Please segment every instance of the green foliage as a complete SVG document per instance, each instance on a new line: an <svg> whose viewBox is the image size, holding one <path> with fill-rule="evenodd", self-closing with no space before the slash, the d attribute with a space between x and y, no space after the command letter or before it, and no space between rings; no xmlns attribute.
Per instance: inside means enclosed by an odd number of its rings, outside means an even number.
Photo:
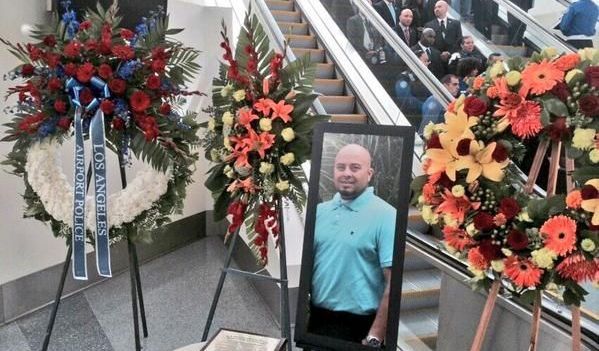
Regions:
<svg viewBox="0 0 599 351"><path fill-rule="evenodd" d="M316 67L310 60L310 56L306 55L288 64L281 72L281 79L283 86L288 87L293 90L308 94L312 93L313 89L313 83L316 73Z"/></svg>
<svg viewBox="0 0 599 351"><path fill-rule="evenodd" d="M565 195L561 194L544 199L531 199L527 205L529 217L534 220L541 222L556 214L563 212L565 209Z"/></svg>

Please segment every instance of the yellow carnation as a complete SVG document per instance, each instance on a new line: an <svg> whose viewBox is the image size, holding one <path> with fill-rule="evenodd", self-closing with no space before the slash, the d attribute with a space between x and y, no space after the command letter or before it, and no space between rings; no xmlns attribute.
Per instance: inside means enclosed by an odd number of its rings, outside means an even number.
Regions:
<svg viewBox="0 0 599 351"><path fill-rule="evenodd" d="M589 128L578 128L574 130L574 135L572 139L572 146L579 149L584 150L592 149L594 146L594 140L596 132L595 129Z"/></svg>
<svg viewBox="0 0 599 351"><path fill-rule="evenodd" d="M515 86L519 84L521 79L521 73L517 71L511 71L506 74L506 78L508 85L513 86Z"/></svg>
<svg viewBox="0 0 599 351"><path fill-rule="evenodd" d="M476 228L474 224L475 223L470 223L470 224L466 226L466 231L470 236L474 236L478 234L479 232Z"/></svg>
<svg viewBox="0 0 599 351"><path fill-rule="evenodd" d="M513 252L509 249L505 248L502 248L501 251L506 257L508 257L512 256Z"/></svg>
<svg viewBox="0 0 599 351"><path fill-rule="evenodd" d="M293 153L287 153L280 157L281 164L288 166L292 164L295 160L295 157Z"/></svg>
<svg viewBox="0 0 599 351"><path fill-rule="evenodd" d="M287 191L289 188L289 181L280 181L275 184L276 189L280 191L281 192Z"/></svg>
<svg viewBox="0 0 599 351"><path fill-rule="evenodd" d="M495 78L500 75L503 74L504 70L504 63L501 61L497 61L491 68L489 72L491 78Z"/></svg>
<svg viewBox="0 0 599 351"><path fill-rule="evenodd" d="M597 52L597 50L593 48L585 48L579 50L578 53L582 61L583 60L593 60L593 58Z"/></svg>
<svg viewBox="0 0 599 351"><path fill-rule="evenodd" d="M226 97L230 94L233 89L234 88L230 85L226 85L221 89L221 93L220 91L222 97Z"/></svg>
<svg viewBox="0 0 599 351"><path fill-rule="evenodd" d="M485 271L477 269L471 266L468 266L468 269L474 276L472 280L477 281L485 278Z"/></svg>
<svg viewBox="0 0 599 351"><path fill-rule="evenodd" d="M458 184L459 185L454 185L451 190L453 196L457 197L461 197L465 195L465 190L463 186Z"/></svg>
<svg viewBox="0 0 599 351"><path fill-rule="evenodd" d="M425 127L423 131L424 138L428 140L436 130L435 125L434 123L429 121L429 122Z"/></svg>
<svg viewBox="0 0 599 351"><path fill-rule="evenodd" d="M290 142L295 139L295 134L293 129L289 127L288 128L284 128L281 132L281 135L283 139L287 142Z"/></svg>
<svg viewBox="0 0 599 351"><path fill-rule="evenodd" d="M422 207L421 214L424 221L428 224L436 224L438 221L438 217L433 211L431 206L426 205Z"/></svg>
<svg viewBox="0 0 599 351"><path fill-rule="evenodd" d="M230 141L228 137L224 137L223 142L225 148L230 151L233 149L231 145L230 146Z"/></svg>
<svg viewBox="0 0 599 351"><path fill-rule="evenodd" d="M579 69L573 69L568 72L565 77L565 80L568 85L570 85L575 83L579 80L584 79L584 73Z"/></svg>
<svg viewBox="0 0 599 351"><path fill-rule="evenodd" d="M587 252L593 252L596 248L596 246L593 240L588 238L586 238L582 240L581 245L582 249Z"/></svg>
<svg viewBox="0 0 599 351"><path fill-rule="evenodd" d="M224 125L232 126L234 121L234 117L232 113L228 111L226 111L222 116L222 120Z"/></svg>
<svg viewBox="0 0 599 351"><path fill-rule="evenodd" d="M594 149L589 153L589 157L591 161L591 162L595 163L599 163L599 149Z"/></svg>
<svg viewBox="0 0 599 351"><path fill-rule="evenodd" d="M273 173L274 169L274 165L270 163L266 162L261 162L260 165L259 172L266 175Z"/></svg>
<svg viewBox="0 0 599 351"><path fill-rule="evenodd" d="M208 128L210 131L214 131L216 126L214 118L209 118L208 123Z"/></svg>
<svg viewBox="0 0 599 351"><path fill-rule="evenodd" d="M233 93L233 99L238 102L239 102L245 99L246 95L245 90L241 89L236 91Z"/></svg>
<svg viewBox="0 0 599 351"><path fill-rule="evenodd" d="M499 272L504 272L502 271L506 268L505 267L503 260L494 260L492 261L491 262L491 267L492 267L494 271Z"/></svg>
<svg viewBox="0 0 599 351"><path fill-rule="evenodd" d="M233 168L228 165L226 165L223 171L224 174L229 178L234 178L234 176L235 172Z"/></svg>
<svg viewBox="0 0 599 351"><path fill-rule="evenodd" d="M272 128L272 120L268 118L261 118L259 121L259 125L261 130L264 131L270 131Z"/></svg>
<svg viewBox="0 0 599 351"><path fill-rule="evenodd" d="M552 58L558 55L558 51L553 47L545 47L541 52L542 55L548 58Z"/></svg>
<svg viewBox="0 0 599 351"><path fill-rule="evenodd" d="M554 261L557 257L557 253L553 252L553 251L546 248L540 248L542 249L532 251L531 253L532 257L532 261L539 267L545 269L550 269L553 267Z"/></svg>

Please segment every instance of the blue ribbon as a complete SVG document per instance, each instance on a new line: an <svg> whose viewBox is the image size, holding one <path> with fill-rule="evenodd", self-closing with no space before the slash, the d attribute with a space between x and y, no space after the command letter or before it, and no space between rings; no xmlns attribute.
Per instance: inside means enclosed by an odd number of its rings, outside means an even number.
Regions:
<svg viewBox="0 0 599 351"><path fill-rule="evenodd" d="M94 94L94 98L84 107L81 101L80 94L85 87L73 77L66 81L66 88L70 95L72 104L76 106L75 121L75 181L74 204L73 237L73 273L75 279L87 280L87 271L85 255L85 204L86 186L83 126L83 113L88 112L92 113L95 109L95 114L91 120L90 127L92 146L92 158L95 188L96 222L95 238L96 242L96 262L99 276L112 277L111 271L109 239L109 228L107 210L106 154L104 123L104 113L98 108L101 100L110 96L107 84L101 79L94 76L90 81L90 88Z"/></svg>

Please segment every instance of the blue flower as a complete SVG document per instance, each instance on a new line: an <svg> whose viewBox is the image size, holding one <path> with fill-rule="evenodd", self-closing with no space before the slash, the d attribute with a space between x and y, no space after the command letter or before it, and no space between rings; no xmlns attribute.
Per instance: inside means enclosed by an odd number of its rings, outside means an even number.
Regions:
<svg viewBox="0 0 599 351"><path fill-rule="evenodd" d="M57 120L56 118L52 118L43 122L41 126L39 127L38 132L37 131L39 137L43 138L55 133Z"/></svg>
<svg viewBox="0 0 599 351"><path fill-rule="evenodd" d="M117 72L117 75L126 80L130 78L135 72L138 69L143 65L138 61L136 60L131 60L129 61L128 61L123 64L121 64Z"/></svg>
<svg viewBox="0 0 599 351"><path fill-rule="evenodd" d="M148 34L149 32L148 26L147 25L144 20L144 22L139 24L135 27L135 31L138 35L138 36L142 38Z"/></svg>

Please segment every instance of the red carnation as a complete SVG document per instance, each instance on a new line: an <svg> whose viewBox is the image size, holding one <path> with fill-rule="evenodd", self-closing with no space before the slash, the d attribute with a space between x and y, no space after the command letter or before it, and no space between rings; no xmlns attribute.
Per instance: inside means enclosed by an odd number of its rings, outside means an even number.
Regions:
<svg viewBox="0 0 599 351"><path fill-rule="evenodd" d="M98 46L98 49L97 49L100 53L104 55L108 55L112 53L111 43L110 39L109 41L101 41Z"/></svg>
<svg viewBox="0 0 599 351"><path fill-rule="evenodd" d="M64 116L58 120L57 125L60 128L66 131L67 130L70 128L71 124L71 118Z"/></svg>
<svg viewBox="0 0 599 351"><path fill-rule="evenodd" d="M145 112L146 109L150 107L151 102L150 98L145 92L141 91L136 91L130 96L129 101L130 105L133 111L136 112L140 113Z"/></svg>
<svg viewBox="0 0 599 351"><path fill-rule="evenodd" d="M122 119L118 117L114 117L112 121L112 128L117 130L121 130L125 128L125 121Z"/></svg>
<svg viewBox="0 0 599 351"><path fill-rule="evenodd" d="M528 245L528 238L526 234L516 229L511 229L507 237L507 243L512 249L516 250L520 250L525 249Z"/></svg>
<svg viewBox="0 0 599 351"><path fill-rule="evenodd" d="M464 102L464 112L469 116L481 116L487 112L487 106L486 102L474 96L469 96L471 97L466 98Z"/></svg>
<svg viewBox="0 0 599 351"><path fill-rule="evenodd" d="M500 200L499 207L499 212L501 213L509 220L517 216L521 209L520 205L519 204L514 198L508 197L509 198L504 198Z"/></svg>
<svg viewBox="0 0 599 351"><path fill-rule="evenodd" d="M54 101L54 108L58 113L62 114L66 113L67 109L67 105L65 101L58 99Z"/></svg>
<svg viewBox="0 0 599 351"><path fill-rule="evenodd" d="M124 80L120 79L116 78L118 79L112 79L109 83L109 89L114 93L118 95L120 95L124 93L126 89L126 83Z"/></svg>
<svg viewBox="0 0 599 351"><path fill-rule="evenodd" d="M161 81L159 77L155 75L150 75L147 80L146 82L146 86L150 89L155 90L159 88L161 83Z"/></svg>
<svg viewBox="0 0 599 351"><path fill-rule="evenodd" d="M45 37L44 37L43 41L44 45L48 46L49 47L54 47L56 44L56 40L54 35L49 35Z"/></svg>
<svg viewBox="0 0 599 351"><path fill-rule="evenodd" d="M71 76L75 76L77 72L77 65L73 63L69 63L64 66L65 73L66 75Z"/></svg>
<svg viewBox="0 0 599 351"><path fill-rule="evenodd" d="M87 62L86 62L77 69L77 75L76 73L77 80L78 80L83 83L86 83L90 81L95 72L95 68L91 63Z"/></svg>
<svg viewBox="0 0 599 351"><path fill-rule="evenodd" d="M481 231L485 231L493 229L494 225L494 219L492 215L488 213L484 212L479 212L474 218L473 222L476 229Z"/></svg>
<svg viewBox="0 0 599 351"><path fill-rule="evenodd" d="M503 162L508 159L508 154L507 150L503 144L504 143L498 142L497 142L494 150L492 154L492 158L497 162Z"/></svg>
<svg viewBox="0 0 599 351"><path fill-rule="evenodd" d="M470 154L470 149L471 139L463 139L459 141L456 148L457 153L461 156L465 156Z"/></svg>
<svg viewBox="0 0 599 351"><path fill-rule="evenodd" d="M33 75L35 70L33 66L30 64L24 64L22 67L21 74L26 77Z"/></svg>
<svg viewBox="0 0 599 351"><path fill-rule="evenodd" d="M51 53L47 52L46 54L45 52L44 59L47 64L48 64L49 68L53 69L54 68L59 64L60 60L60 55L55 53Z"/></svg>
<svg viewBox="0 0 599 351"><path fill-rule="evenodd" d="M546 127L548 135L552 140L556 141L560 140L571 132L566 124L566 117L560 117L555 119L553 123Z"/></svg>
<svg viewBox="0 0 599 351"><path fill-rule="evenodd" d="M112 49L112 53L119 58L123 60L129 60L134 58L135 57L135 53L133 49L129 46L125 45L115 45Z"/></svg>
<svg viewBox="0 0 599 351"><path fill-rule="evenodd" d="M501 257L502 253L501 252L501 247L497 245L492 244L491 240L485 240L483 241L482 241L479 247L480 252L486 260L490 262L491 261L495 260Z"/></svg>
<svg viewBox="0 0 599 351"><path fill-rule="evenodd" d="M43 56L43 51L37 47L29 43L26 45L29 56L32 61L35 61L39 59Z"/></svg>
<svg viewBox="0 0 599 351"><path fill-rule="evenodd" d="M89 88L85 88L83 89L82 89L79 95L80 103L81 101L82 105L88 105L94 98L94 97L90 89Z"/></svg>
<svg viewBox="0 0 599 351"><path fill-rule="evenodd" d="M92 23L90 22L92 21L86 20L79 24L79 29L82 30L86 30L90 28L91 28Z"/></svg>
<svg viewBox="0 0 599 351"><path fill-rule="evenodd" d="M72 58L78 56L80 53L81 44L80 43L75 41L72 41L65 45L65 46L63 50L65 56L68 57Z"/></svg>
<svg viewBox="0 0 599 351"><path fill-rule="evenodd" d="M566 102L568 97L570 96L570 91L567 84L563 82L560 81L552 88L550 92L559 99L564 102Z"/></svg>
<svg viewBox="0 0 599 351"><path fill-rule="evenodd" d="M434 134L428 139L427 144L427 149L441 149L443 148L440 142L440 140L438 134Z"/></svg>
<svg viewBox="0 0 599 351"><path fill-rule="evenodd" d="M97 50L98 46L98 44L97 40L93 39L88 39L85 43L84 45L86 50L90 51L94 51Z"/></svg>
<svg viewBox="0 0 599 351"><path fill-rule="evenodd" d="M165 61L160 59L157 59L152 61L151 66L152 71L159 73L164 72L165 66Z"/></svg>
<svg viewBox="0 0 599 351"><path fill-rule="evenodd" d="M581 112L585 115L589 117L595 117L599 116L599 96L591 95L585 95L579 99L578 104Z"/></svg>
<svg viewBox="0 0 599 351"><path fill-rule="evenodd" d="M115 105L114 104L111 100L106 99L102 101L100 105L100 108L104 114L105 114L109 115L113 113Z"/></svg>
<svg viewBox="0 0 599 351"><path fill-rule="evenodd" d="M98 75L102 78L106 80L108 80L112 75L112 68L107 64L101 64L98 68Z"/></svg>
<svg viewBox="0 0 599 351"><path fill-rule="evenodd" d="M589 66L585 71L585 75L587 83L591 86L597 88L599 88L599 66Z"/></svg>
<svg viewBox="0 0 599 351"><path fill-rule="evenodd" d="M159 112L164 115L166 115L170 114L171 110L171 106L167 103L163 103L159 108Z"/></svg>
<svg viewBox="0 0 599 351"><path fill-rule="evenodd" d="M123 29L120 29L120 34L123 39L127 40L131 40L134 36L135 35L133 31L130 30L125 28L121 28Z"/></svg>
<svg viewBox="0 0 599 351"><path fill-rule="evenodd" d="M171 56L165 51L164 47L160 46L159 47L153 48L152 51L152 60L161 60L165 61Z"/></svg>
<svg viewBox="0 0 599 351"><path fill-rule="evenodd" d="M51 78L50 78L48 82L48 89L50 89L52 91L56 91L61 89L62 85L61 81L59 78L55 77Z"/></svg>
<svg viewBox="0 0 599 351"><path fill-rule="evenodd" d="M583 200L588 200L597 198L599 194L599 191L593 185L589 184L585 185L581 188L581 196Z"/></svg>

